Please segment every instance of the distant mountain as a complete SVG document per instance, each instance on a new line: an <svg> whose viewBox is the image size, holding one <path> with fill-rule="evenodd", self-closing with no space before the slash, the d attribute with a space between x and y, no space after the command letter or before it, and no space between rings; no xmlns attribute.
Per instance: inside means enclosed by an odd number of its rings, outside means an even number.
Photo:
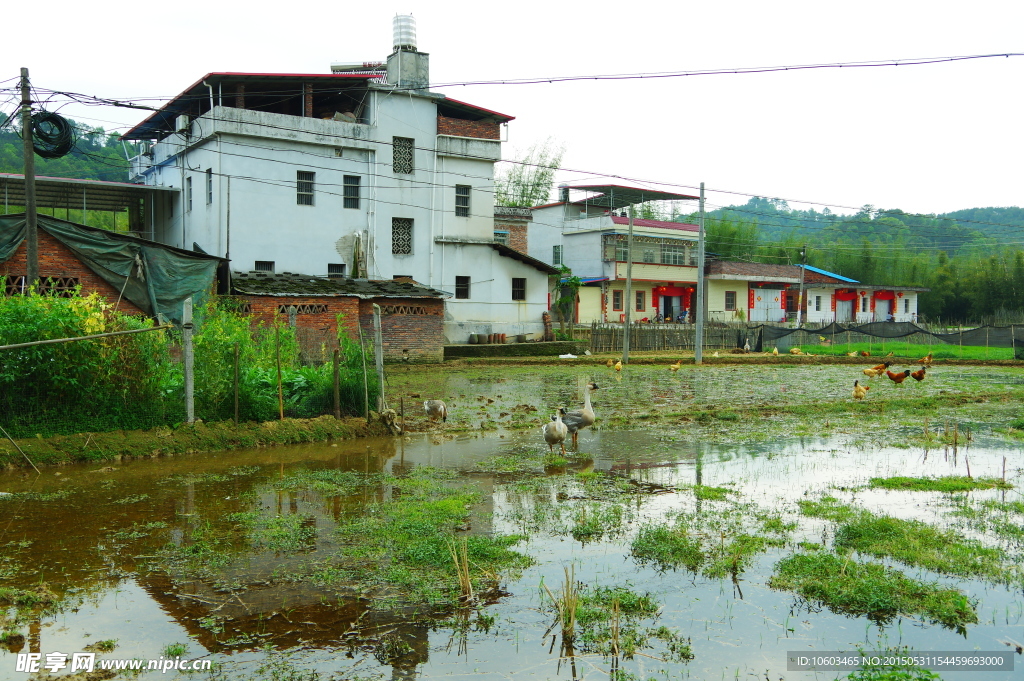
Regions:
<svg viewBox="0 0 1024 681"><path fill-rule="evenodd" d="M121 142L117 133L107 133L102 127L92 128L71 121L77 132L77 141L74 149L66 157L55 159L34 158L36 175L44 176L126 182L128 178L128 164L126 156L133 156L137 154L135 145ZM9 125L0 125L0 172L22 174L24 168L22 139L14 121Z"/></svg>

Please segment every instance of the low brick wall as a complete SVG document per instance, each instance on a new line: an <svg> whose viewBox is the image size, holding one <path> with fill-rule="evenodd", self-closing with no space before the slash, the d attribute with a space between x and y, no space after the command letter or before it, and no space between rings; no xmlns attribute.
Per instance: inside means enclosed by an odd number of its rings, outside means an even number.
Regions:
<svg viewBox="0 0 1024 681"><path fill-rule="evenodd" d="M462 345L450 345L444 346L444 359L450 359L480 357L512 357L535 356L556 356L564 354L571 354L582 356L586 349L586 342L576 341L558 341L554 342L533 342L508 344Z"/></svg>
<svg viewBox="0 0 1024 681"><path fill-rule="evenodd" d="M498 123L493 121L472 121L447 117L439 115L437 119L437 134L495 140L500 140L500 127Z"/></svg>
<svg viewBox="0 0 1024 681"><path fill-rule="evenodd" d="M444 359L443 341L444 301L440 299L400 299L379 298L370 300L361 300L359 317L366 339L373 339L372 303L381 306L381 329L385 361L440 362Z"/></svg>

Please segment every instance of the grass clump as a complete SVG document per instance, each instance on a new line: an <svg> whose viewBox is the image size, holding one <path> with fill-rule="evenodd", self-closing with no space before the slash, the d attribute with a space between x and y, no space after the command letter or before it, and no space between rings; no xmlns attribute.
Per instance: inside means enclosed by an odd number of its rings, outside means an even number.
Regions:
<svg viewBox="0 0 1024 681"><path fill-rule="evenodd" d="M313 548L316 538L316 521L314 517L295 514L268 516L258 510L230 514L227 519L237 523L247 531L250 541L254 548L264 549L281 553L292 553Z"/></svg>
<svg viewBox="0 0 1024 681"><path fill-rule="evenodd" d="M877 488L894 490L935 491L950 493L992 488L1009 489L1014 486L1004 481L996 478L974 478L966 476L945 476L937 478L894 476L883 478L879 477L871 478L868 485L872 488Z"/></svg>
<svg viewBox="0 0 1024 681"><path fill-rule="evenodd" d="M875 563L860 563L830 553L795 554L780 561L768 583L771 588L795 592L807 600L823 604L834 612L866 616L873 621L881 623L887 622L899 615L918 616L962 633L968 624L977 622L976 604L957 590L908 578L897 570Z"/></svg>

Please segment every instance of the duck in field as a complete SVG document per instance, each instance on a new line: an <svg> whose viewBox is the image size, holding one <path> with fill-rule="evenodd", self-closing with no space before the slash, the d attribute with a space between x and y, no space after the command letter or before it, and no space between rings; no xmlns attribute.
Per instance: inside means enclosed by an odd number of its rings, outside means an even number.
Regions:
<svg viewBox="0 0 1024 681"><path fill-rule="evenodd" d="M439 418L442 422L446 422L447 418L447 409L445 403L440 400L428 400L424 402L424 409L426 414L430 420L436 422Z"/></svg>
<svg viewBox="0 0 1024 681"><path fill-rule="evenodd" d="M564 441L568 434L568 429L566 425L562 420L562 416L566 413L564 408L559 408L554 416L552 421L545 424L542 429L543 435L545 440L549 446L549 452L553 452L553 446L558 443L561 448L561 452L564 456L565 452Z"/></svg>

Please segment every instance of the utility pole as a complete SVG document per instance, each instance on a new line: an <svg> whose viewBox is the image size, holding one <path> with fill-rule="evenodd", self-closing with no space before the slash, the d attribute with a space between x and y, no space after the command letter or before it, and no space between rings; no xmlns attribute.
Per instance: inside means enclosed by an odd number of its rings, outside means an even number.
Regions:
<svg viewBox="0 0 1024 681"><path fill-rule="evenodd" d="M630 300L632 292L632 251L634 224L634 208L631 203L629 206L629 214L627 248L627 270L625 296L624 306L625 310L624 323L623 349L622 364L628 364L630 346L631 314L632 300Z"/></svg>
<svg viewBox="0 0 1024 681"><path fill-rule="evenodd" d="M27 68L21 68L21 108L24 166L25 204L27 230L26 245L26 291L36 285L39 278L38 265L37 213L35 187L34 153L32 137L32 115L29 79L29 73Z"/></svg>
<svg viewBox="0 0 1024 681"><path fill-rule="evenodd" d="M801 276L798 303L797 316L797 329L801 326L803 322L804 298L805 266L806 262L806 244L802 246L801 255Z"/></svg>
<svg viewBox="0 0 1024 681"><path fill-rule="evenodd" d="M695 356L695 364L702 364L704 333L704 326L706 310L705 298L706 294L705 277L705 205L704 182L700 186L698 249L698 264L696 297Z"/></svg>

